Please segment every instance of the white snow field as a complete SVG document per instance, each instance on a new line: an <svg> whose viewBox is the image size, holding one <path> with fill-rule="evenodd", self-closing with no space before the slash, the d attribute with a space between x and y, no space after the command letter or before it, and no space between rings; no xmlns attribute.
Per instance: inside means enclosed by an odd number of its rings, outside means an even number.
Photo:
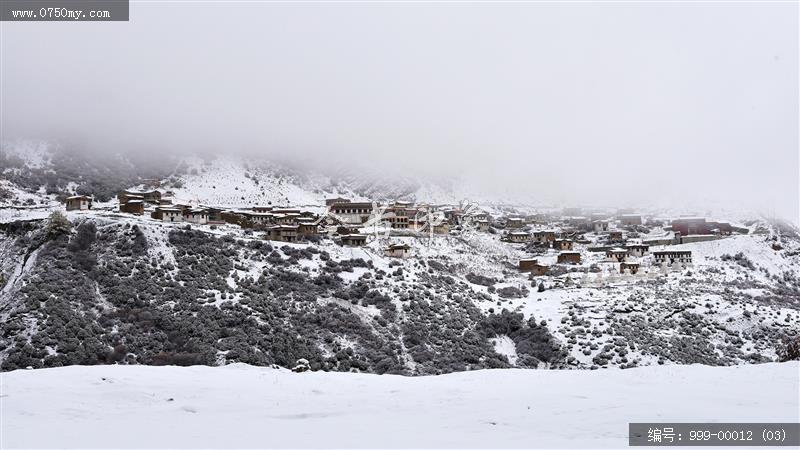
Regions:
<svg viewBox="0 0 800 450"><path fill-rule="evenodd" d="M626 447L628 422L798 422L800 364L795 362L727 367L669 365L592 371L487 370L423 377L311 372L297 374L284 369L261 368L238 364L219 367L78 366L2 373L0 448L421 448L565 447L570 448Z"/></svg>

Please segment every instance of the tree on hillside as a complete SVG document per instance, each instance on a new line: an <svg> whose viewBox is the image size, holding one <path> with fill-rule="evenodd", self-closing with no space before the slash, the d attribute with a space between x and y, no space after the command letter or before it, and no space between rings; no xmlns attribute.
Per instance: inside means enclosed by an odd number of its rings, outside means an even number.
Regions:
<svg viewBox="0 0 800 450"><path fill-rule="evenodd" d="M67 234L71 231L72 225L68 219L59 211L54 211L50 216L47 223L47 235L50 237L56 237L62 235Z"/></svg>

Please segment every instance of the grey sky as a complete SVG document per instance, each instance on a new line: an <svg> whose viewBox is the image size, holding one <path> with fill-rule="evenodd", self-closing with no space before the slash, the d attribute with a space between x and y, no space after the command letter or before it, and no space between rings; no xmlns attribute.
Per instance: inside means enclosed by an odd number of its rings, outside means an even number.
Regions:
<svg viewBox="0 0 800 450"><path fill-rule="evenodd" d="M464 175L479 188L500 192L528 192L545 200L625 205L696 202L758 209L798 220L798 5L790 3L714 4L541 4L413 4L132 3L130 23L1 23L3 137L69 137L98 148L131 151L151 150L249 152L307 157L323 162L354 158L369 165L443 176Z"/></svg>

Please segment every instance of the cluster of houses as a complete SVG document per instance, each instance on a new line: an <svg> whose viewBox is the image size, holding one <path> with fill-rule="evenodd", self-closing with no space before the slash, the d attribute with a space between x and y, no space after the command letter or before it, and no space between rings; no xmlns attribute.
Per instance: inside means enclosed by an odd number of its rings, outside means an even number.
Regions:
<svg viewBox="0 0 800 450"><path fill-rule="evenodd" d="M621 273L638 273L641 259L650 254L655 265L692 264L692 253L686 250L649 250L653 246L664 246L722 238L728 235L748 231L723 222L708 221L704 218L682 217L669 222L646 220L639 214L624 212L614 215L598 213L583 217L579 210L567 208L559 215L538 214L527 216L515 215L492 217L486 212L473 207L420 204L408 201L396 201L385 204L352 201L342 197L326 199L324 213L288 207L262 206L243 208L192 205L175 200L172 191L148 190L124 190L117 195L120 212L137 215L149 214L152 219L168 222L207 225L231 224L263 232L266 239L285 242L309 240L324 234L332 237L343 246L356 247L366 245L368 240L362 229L372 226L379 226L395 235L411 232L446 234L470 228L478 231L500 233L503 241L537 249L536 255L549 248L556 253L555 264L578 265L583 263L583 255L599 252L605 253L604 261L617 264ZM548 274L548 266L537 259L519 260L519 270L537 276ZM77 195L65 199L66 210L86 210L92 207L92 197ZM407 244L394 243L383 249L386 257L409 258L411 249ZM652 230L660 230L664 234L654 235Z"/></svg>
<svg viewBox="0 0 800 450"><path fill-rule="evenodd" d="M648 255L652 255L653 264L659 266L665 265L670 266L674 264L687 265L692 263L692 252L688 250L667 249L650 251L649 245L638 243L634 243L619 247L613 247L605 250L605 257L601 261L616 264L620 273L637 274L640 268L640 259ZM528 272L532 277L546 275L550 267L544 264L537 259L522 259L518 262L520 272ZM556 258L556 264L575 265L582 263L581 253L577 251L560 251ZM588 248L589 252L596 251L596 248Z"/></svg>
<svg viewBox="0 0 800 450"><path fill-rule="evenodd" d="M174 202L171 195L164 195L157 191L125 191L118 194L120 212L142 215L146 213L144 207L147 203L151 218L171 223L180 222L202 225L215 225L234 224L244 228L250 228L264 231L267 239L285 242L296 242L304 237L319 235L319 217L314 213L298 209L267 206L259 206L241 210L210 206L197 206L175 201Z"/></svg>
<svg viewBox="0 0 800 450"><path fill-rule="evenodd" d="M329 216L345 225L360 226L378 223L383 226L387 226L395 230L406 230L419 232L426 231L436 234L448 234L456 227L469 224L480 231L488 231L490 225L488 212L449 206L422 204L406 201L395 201L385 205L368 202L355 202L342 198L326 199Z"/></svg>
<svg viewBox="0 0 800 450"><path fill-rule="evenodd" d="M726 222L709 221L701 217L682 217L671 220L645 220L640 214L624 213L613 216L605 214L594 214L590 216L579 216L575 209L565 209L562 215L511 216L498 220L499 226L505 229L502 239L511 243L523 244L523 248L533 250L535 254L541 254L544 249L552 249L556 252L555 265L577 265L582 263L582 255L588 256L594 253L603 253L605 258L590 258L591 262L605 262L614 264L621 274L635 274L639 272L642 259L646 257L650 265L660 266L685 265L692 264L692 250L668 248L673 245L721 239L734 233L747 233L747 229L733 226ZM519 271L528 273L532 277L547 275L551 267L542 262L544 258L532 258L519 260ZM577 251L579 243L585 253ZM542 230L543 227L556 228ZM658 250L650 249L658 246Z"/></svg>
<svg viewBox="0 0 800 450"><path fill-rule="evenodd" d="M177 201L171 191L147 190L127 190L117 193L119 212L136 215L149 215L152 219L173 223L188 223L202 225L216 225L233 224L241 227L263 232L266 239L285 242L295 242L312 239L323 234L330 235L343 246L357 247L367 245L367 236L359 232L366 226L380 226L394 231L427 232L438 234L448 234L453 227L469 223L479 230L487 231L489 227L489 215L482 211L466 210L456 207L427 205L404 201L397 201L383 205L369 202L354 202L345 198L326 199L326 210L324 214L289 207L259 206L244 208L233 208L203 205L199 206ZM76 196L65 199L66 210L85 210L91 208L92 199L87 196ZM405 258L410 256L410 246L395 242L384 249L384 253L389 257Z"/></svg>

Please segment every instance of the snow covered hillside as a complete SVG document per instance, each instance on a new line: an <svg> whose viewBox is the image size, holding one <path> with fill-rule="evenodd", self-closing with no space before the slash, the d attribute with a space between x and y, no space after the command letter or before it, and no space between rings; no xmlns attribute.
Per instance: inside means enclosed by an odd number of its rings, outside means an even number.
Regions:
<svg viewBox="0 0 800 450"><path fill-rule="evenodd" d="M628 422L798 422L798 388L800 364L795 362L721 368L694 365L603 371L552 371L486 370L425 377L308 372L299 374L282 369L260 368L239 364L216 368L201 367L79 366L28 371L20 370L2 374L2 422L0 448L385 448L626 447Z"/></svg>
<svg viewBox="0 0 800 450"><path fill-rule="evenodd" d="M466 180L437 179L432 180L411 176L402 172L380 171L367 167L349 166L322 169L292 166L267 160L227 156L206 160L195 158L184 158L172 175L164 179L166 188L174 191L176 198L192 202L213 205L288 205L303 207L324 205L325 198L344 197L356 201L408 199L438 204L455 204L467 200L480 202L485 205L504 204L519 202L521 198L528 198L519 194L502 198L484 193L472 188Z"/></svg>
<svg viewBox="0 0 800 450"><path fill-rule="evenodd" d="M261 158L224 156L210 158L165 156L145 160L98 160L91 156L65 151L50 143L24 141L5 144L0 150L0 221L16 220L31 215L41 215L59 206L59 199L66 195L80 194L95 195L95 201L111 200L116 190L139 187L144 183L157 181L163 189L174 191L176 200L218 206L246 206L267 205L322 206L325 198L343 196L355 201L399 198L423 200L436 203L456 203L467 198L489 202L496 200L471 190L464 181L437 180L431 181L401 173L389 173L350 164L339 167L316 168L302 167Z"/></svg>
<svg viewBox="0 0 800 450"><path fill-rule="evenodd" d="M126 170L140 167L130 161L96 163L74 155L51 154L36 147L29 162L14 155L2 157L5 192L0 192L0 322L0 368L8 370L79 364L247 364L292 367L300 357L309 360L312 370L346 371L422 375L491 368L561 368L592 369L679 364L735 365L783 360L789 343L800 338L800 235L795 228L759 218L730 220L738 231L704 241L673 245L652 244L652 248L691 251L692 264L662 265L650 254L634 258L640 270L634 274L608 259L604 248L666 237L670 218L649 211L646 225L624 226L616 218L611 230L597 230L591 221L578 228L572 215L537 207L485 206L487 227L481 231L465 229L455 222L452 229L432 235L404 229L360 229L371 236L363 247L342 246L336 225L294 243L277 240L263 229L219 220L206 224L165 222L151 216L152 204L141 215L119 212L115 190L143 186L144 176ZM228 157L210 160L190 159L159 164L149 181L174 192L174 201L244 210L267 204L290 206L315 214L330 195L342 195L354 200L372 200L384 187L351 177L346 180ZM512 229L528 238L555 229L570 241L580 262L560 263L561 250L545 242L509 242L509 217L525 215L525 223ZM91 209L66 211L58 198L88 189L95 200ZM519 261L532 259L546 266L547 273L535 276L520 269ZM407 244L408 257L396 258L384 253L389 244ZM61 210L68 220L54 232L49 214Z"/></svg>
<svg viewBox="0 0 800 450"><path fill-rule="evenodd" d="M303 243L267 242L257 234L234 225L197 226L187 231L184 225L102 210L67 212L76 227L69 236L47 239L45 222L17 223L0 236L1 270L6 282L0 294L3 369L121 361L143 364L222 364L234 362L291 367L299 357L310 360L314 369L400 373L417 375L496 367L629 367L671 363L723 365L774 361L799 329L796 259L771 249L761 234L735 236L720 241L685 244L698 253L693 267L663 272L660 268L635 276L578 270L531 280L515 268L518 260L528 256L521 244L502 243L497 235L481 233L470 236L390 237L408 244L415 257L406 259L387 258L381 250L388 240L382 237L361 248L342 247L328 239ZM584 251L585 267L604 266L603 255ZM551 250L539 256L543 260L554 257ZM79 332L85 337L81 342L71 338Z"/></svg>

